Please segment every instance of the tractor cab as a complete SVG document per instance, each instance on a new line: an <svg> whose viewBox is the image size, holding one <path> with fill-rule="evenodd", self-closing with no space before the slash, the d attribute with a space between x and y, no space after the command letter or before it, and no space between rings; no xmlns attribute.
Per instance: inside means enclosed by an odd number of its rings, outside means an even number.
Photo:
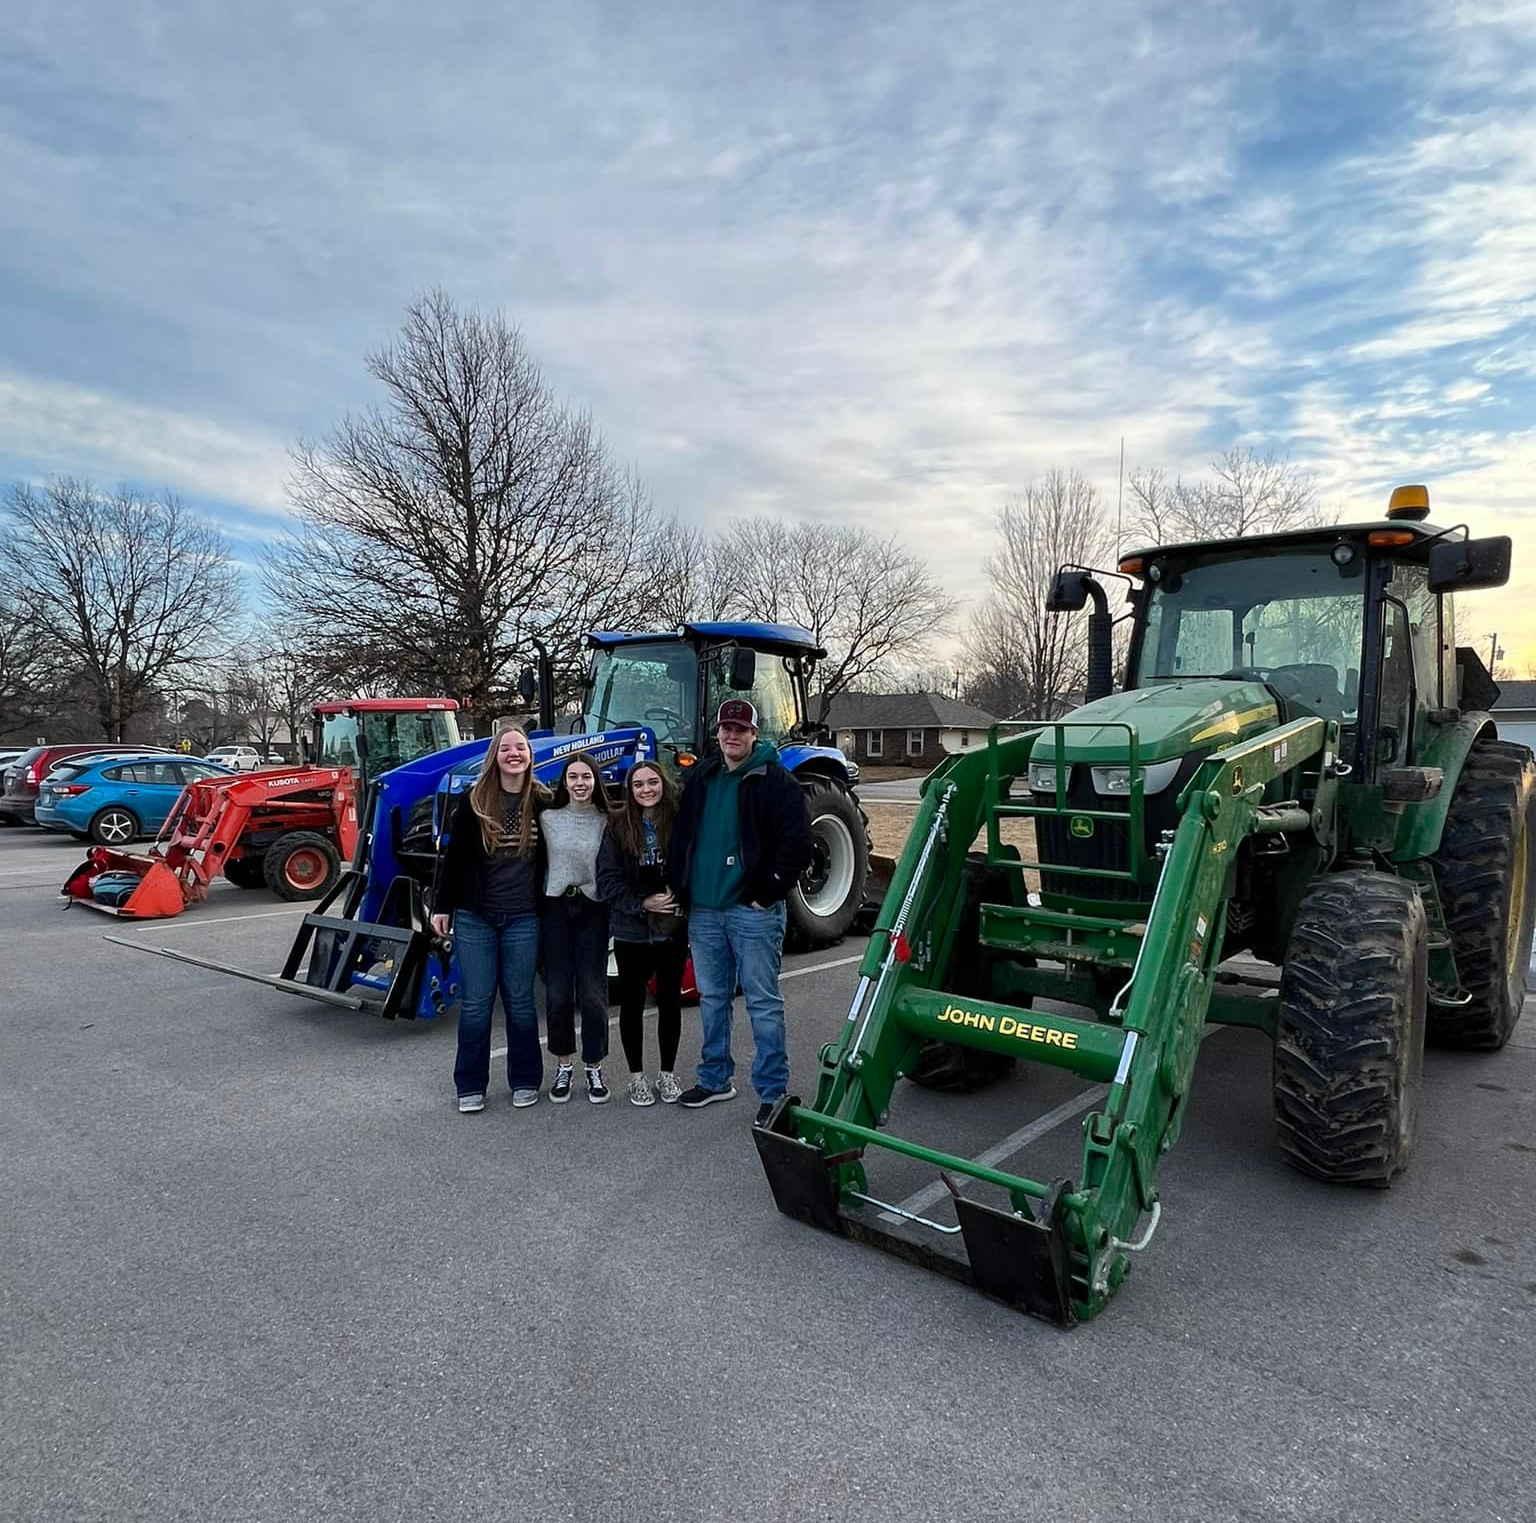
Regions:
<svg viewBox="0 0 1536 1523"><path fill-rule="evenodd" d="M1474 649L1456 645L1453 591L1503 585L1511 563L1509 538L1470 540L1427 523L1428 495L1422 486L1394 491L1385 522L1311 528L1241 542L1174 545L1134 553L1120 561L1120 573L1139 579L1125 685L1131 691L1210 680L1260 685L1281 719L1322 718L1340 726L1340 750L1360 782L1373 782L1382 770L1409 765L1452 711L1488 709L1497 693ZM1274 716L1246 712L1236 700L1222 714L1237 734Z"/></svg>
<svg viewBox="0 0 1536 1523"><path fill-rule="evenodd" d="M316 704L311 759L318 766L352 768L361 792L383 774L418 759L459 745L456 701L444 698L381 698Z"/></svg>
<svg viewBox="0 0 1536 1523"><path fill-rule="evenodd" d="M781 748L813 738L817 728L808 722L807 678L815 661L826 654L805 630L793 626L742 622L689 623L673 634L593 633L587 639L593 653L583 696L583 714L574 729L591 734L644 725L653 731L661 757L681 772L715 748L711 722L720 703L731 696L745 696L758 710L760 735Z"/></svg>
<svg viewBox="0 0 1536 1523"><path fill-rule="evenodd" d="M1331 848L1393 852L1414 833L1414 819L1401 806L1430 803L1468 744L1492 723L1485 714L1498 692L1474 650L1456 643L1453 592L1500 585L1508 578L1511 542L1505 537L1479 540L1428 524L1425 488L1395 491L1385 520L1308 528L1246 540L1173 544L1135 552L1119 561L1118 575L1130 582L1131 630L1122 691L1111 691L1111 624L1103 574L1065 567L1055 579L1047 605L1058 613L1095 605L1089 620L1088 703L1045 729L1032 751L1027 784L1049 903L1085 896L1099 904L1151 900L1159 872L1158 844L1177 822L1181 794L1212 754L1298 720L1325 722L1327 771L1341 783L1341 830L1325 832ZM1270 791L1276 797L1301 785L1284 769Z"/></svg>

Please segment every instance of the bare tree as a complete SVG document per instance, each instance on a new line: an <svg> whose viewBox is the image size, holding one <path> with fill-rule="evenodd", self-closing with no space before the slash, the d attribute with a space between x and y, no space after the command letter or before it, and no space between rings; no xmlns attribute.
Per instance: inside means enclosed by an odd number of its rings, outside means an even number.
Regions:
<svg viewBox="0 0 1536 1523"><path fill-rule="evenodd" d="M1130 535L1147 545L1214 539L1234 540L1257 534L1280 532L1320 520L1321 512L1314 473L1274 454L1232 447L1211 463L1207 474L1187 481L1180 477L1170 483L1162 469L1137 468L1129 476L1126 525Z"/></svg>
<svg viewBox="0 0 1536 1523"><path fill-rule="evenodd" d="M1086 676L1086 617L1049 613L1045 606L1051 580L1061 564L1100 565L1111 551L1112 528L1106 523L1097 490L1076 471L1054 468L1006 502L997 517L998 547L983 565L991 590L973 618L964 643L972 677L966 695L980 706L1002 716L1049 717L1069 694L1081 688Z"/></svg>
<svg viewBox="0 0 1536 1523"><path fill-rule="evenodd" d="M67 686L58 656L26 604L0 584L0 738L28 738L61 708ZM21 551L12 535L0 539L0 565L12 565Z"/></svg>
<svg viewBox="0 0 1536 1523"><path fill-rule="evenodd" d="M731 580L730 558L714 535L696 525L684 524L675 517L660 526L655 538L647 591L647 611L654 626L671 630L689 621L722 619L730 614L735 600Z"/></svg>
<svg viewBox="0 0 1536 1523"><path fill-rule="evenodd" d="M735 523L721 546L726 584L734 590L735 612L744 617L797 624L808 630L829 653L818 673L819 720L824 722L831 700L839 693L897 662L920 659L951 618L953 605L920 558L907 551L895 535L881 538L859 528L785 522L763 516Z"/></svg>
<svg viewBox="0 0 1536 1523"><path fill-rule="evenodd" d="M290 492L300 527L264 558L263 577L274 606L298 639L326 655L325 667L339 684L354 691L379 680L458 697L471 727L498 712L537 636L563 653L585 627L627 622L644 602L640 572L652 542L654 516L642 486L615 466L589 417L566 409L551 393L517 331L498 314L465 313L437 290L412 304L398 340L367 356L367 368L385 391L384 405L344 419L323 443L300 442Z"/></svg>
<svg viewBox="0 0 1536 1523"><path fill-rule="evenodd" d="M151 496L125 486L105 495L81 480L57 477L40 488L18 482L10 491L7 509L14 551L0 576L8 598L29 608L29 625L46 647L83 674L92 696L101 730L109 740L122 740L132 722L158 707L158 689L217 643L243 600L238 576L219 532L196 518L169 492Z"/></svg>

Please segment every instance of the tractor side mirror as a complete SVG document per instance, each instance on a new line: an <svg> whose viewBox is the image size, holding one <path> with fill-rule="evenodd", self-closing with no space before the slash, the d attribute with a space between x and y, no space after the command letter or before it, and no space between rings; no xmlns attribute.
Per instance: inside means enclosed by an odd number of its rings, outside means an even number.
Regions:
<svg viewBox="0 0 1536 1523"><path fill-rule="evenodd" d="M1059 571L1053 579L1046 601L1046 610L1055 613L1080 611L1085 607L1088 599L1087 577L1086 573L1064 569Z"/></svg>
<svg viewBox="0 0 1536 1523"><path fill-rule="evenodd" d="M733 652L728 680L729 686L733 691L748 691L754 686L756 673L756 652L749 647L737 646Z"/></svg>
<svg viewBox="0 0 1536 1523"><path fill-rule="evenodd" d="M537 692L537 685L534 670L530 667L525 667L520 674L518 681L518 693L525 706L531 705Z"/></svg>
<svg viewBox="0 0 1536 1523"><path fill-rule="evenodd" d="M1507 536L1493 536L1486 538L1439 542L1431 547L1428 568L1428 589L1434 593L1501 587L1508 582L1511 565L1511 539Z"/></svg>

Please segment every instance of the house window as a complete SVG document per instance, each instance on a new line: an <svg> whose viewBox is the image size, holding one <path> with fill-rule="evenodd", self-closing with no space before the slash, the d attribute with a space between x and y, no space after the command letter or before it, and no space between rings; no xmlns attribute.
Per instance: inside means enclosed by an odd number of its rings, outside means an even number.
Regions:
<svg viewBox="0 0 1536 1523"><path fill-rule="evenodd" d="M875 730L866 731L866 743L865 748L867 757L879 757L883 755L882 743L883 735L881 731Z"/></svg>
<svg viewBox="0 0 1536 1523"><path fill-rule="evenodd" d="M969 731L961 731L960 744L962 748L968 747L969 741Z"/></svg>
<svg viewBox="0 0 1536 1523"><path fill-rule="evenodd" d="M906 752L908 756L922 756L924 749L924 732L920 729L908 729L906 733Z"/></svg>

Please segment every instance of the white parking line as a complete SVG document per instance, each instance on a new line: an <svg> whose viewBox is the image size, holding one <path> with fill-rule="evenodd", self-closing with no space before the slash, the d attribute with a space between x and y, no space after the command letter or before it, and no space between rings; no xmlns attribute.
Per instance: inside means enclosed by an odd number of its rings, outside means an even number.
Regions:
<svg viewBox="0 0 1536 1523"><path fill-rule="evenodd" d="M1107 1097L1109 1086L1095 1085L1075 1096L1001 1140L976 1157L975 1163L994 1168L1030 1143ZM943 1182L939 1181L922 1189L898 1204L900 1210L919 1215L949 1195L949 1191ZM893 1212L881 1212L882 1221L900 1225L904 1219ZM1226 1027L1208 1026L1202 1034L1202 1043Z"/></svg>
<svg viewBox="0 0 1536 1523"><path fill-rule="evenodd" d="M310 906L300 905L289 908L264 912L207 918L201 917L185 920L174 916L167 920L141 921L132 919L126 920L119 919L118 924L122 929L153 928L158 931L201 927L254 919L308 913Z"/></svg>

